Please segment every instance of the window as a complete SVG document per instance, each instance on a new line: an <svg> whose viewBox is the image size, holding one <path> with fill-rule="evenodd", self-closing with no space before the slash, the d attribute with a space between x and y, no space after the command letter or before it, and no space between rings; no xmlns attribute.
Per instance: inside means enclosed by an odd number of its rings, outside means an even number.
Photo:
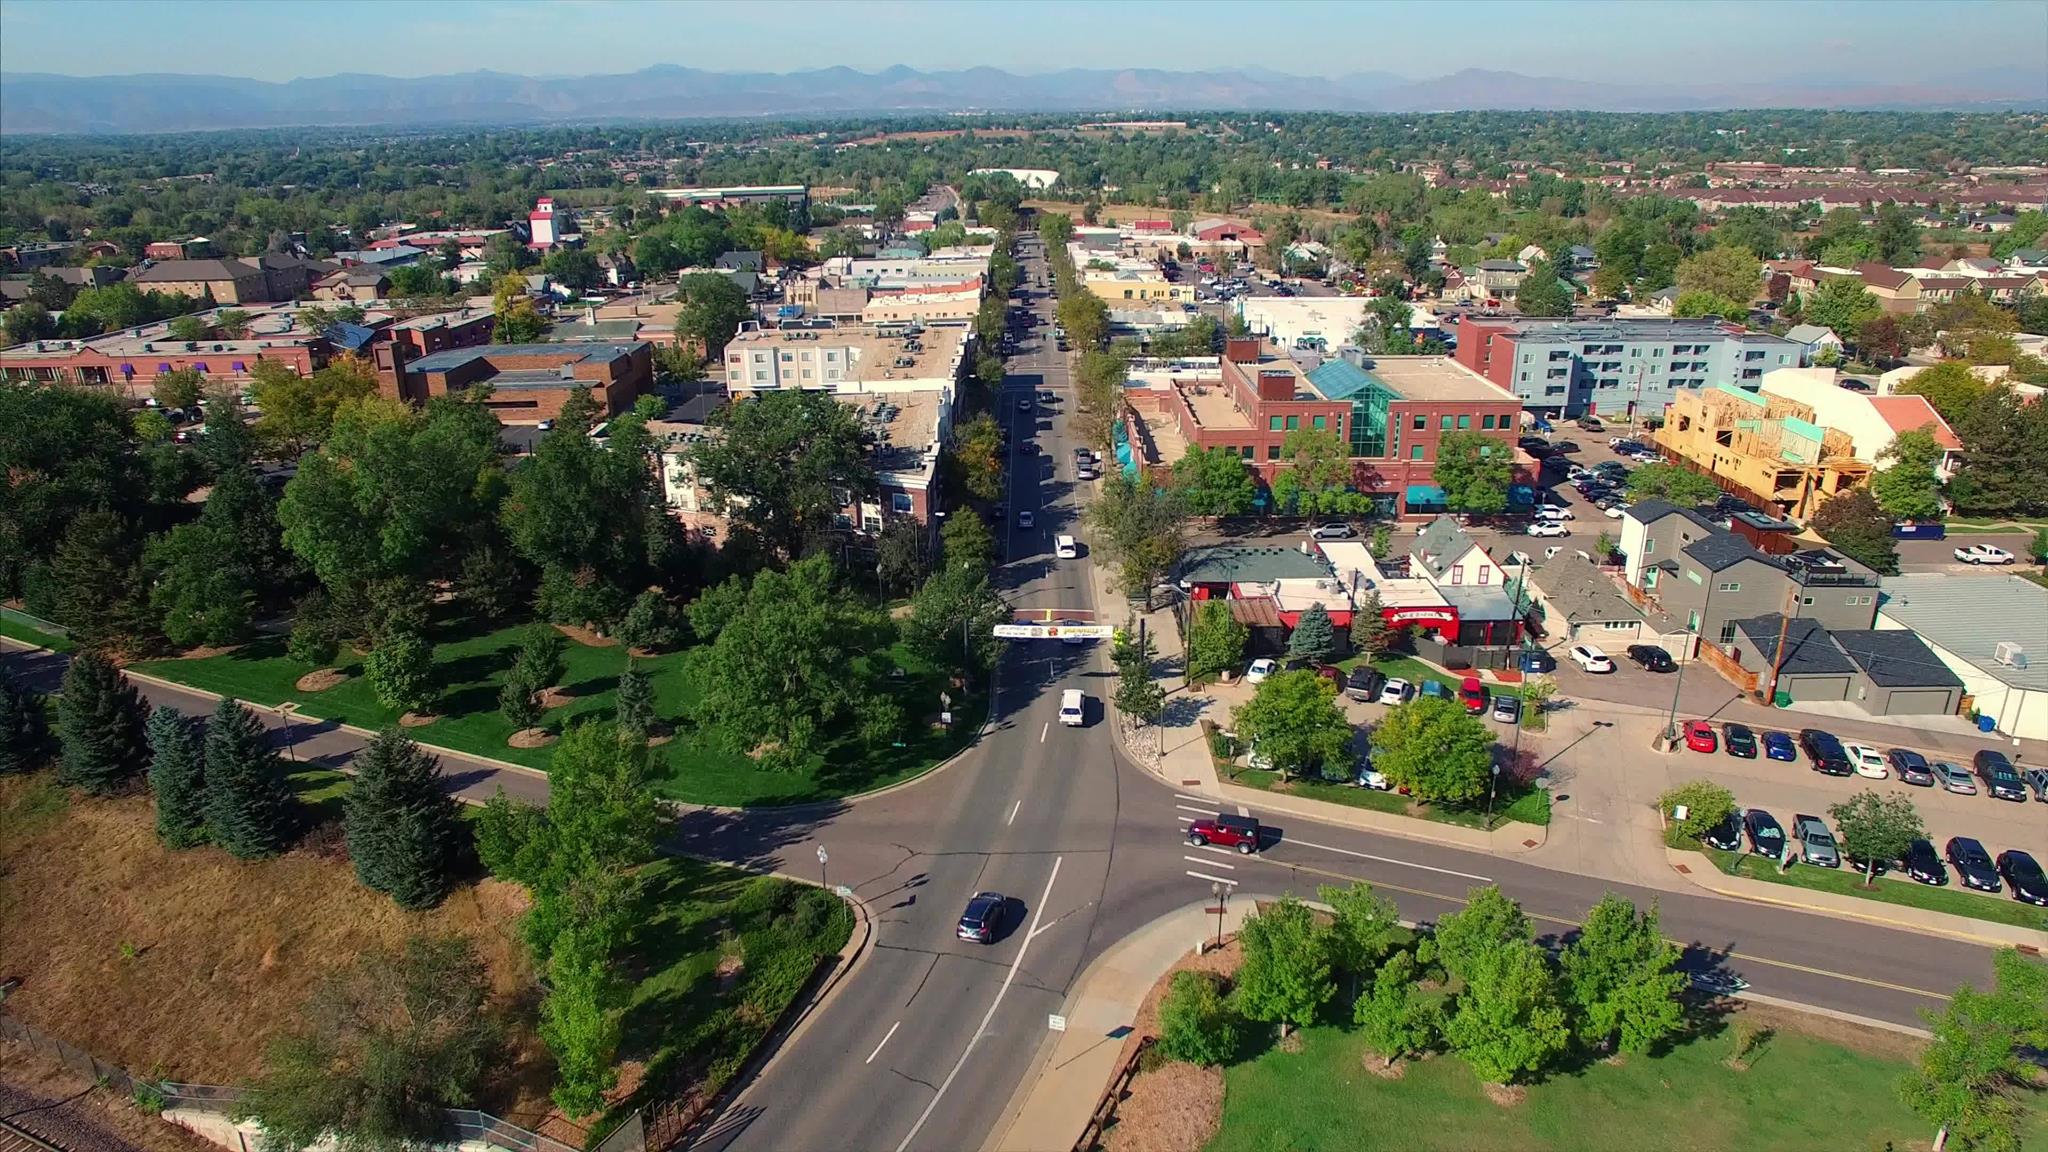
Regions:
<svg viewBox="0 0 2048 1152"><path fill-rule="evenodd" d="M913 498L907 493L895 492L890 494L891 512L906 514L913 512Z"/></svg>
<svg viewBox="0 0 2048 1152"><path fill-rule="evenodd" d="M1470 415L1459 415L1456 420L1456 426L1459 431L1470 430L1471 426L1471 419Z"/></svg>
<svg viewBox="0 0 2048 1152"><path fill-rule="evenodd" d="M1250 460L1254 458L1255 453L1254 446L1250 445L1245 445L1240 448L1241 459Z"/></svg>
<svg viewBox="0 0 2048 1152"><path fill-rule="evenodd" d="M1684 570L1684 574L1689 581L1697 585L1705 583L1700 573L1699 573L1688 568Z"/></svg>
<svg viewBox="0 0 2048 1152"><path fill-rule="evenodd" d="M1418 444L1411 446L1410 461L1421 461L1425 459L1425 445Z"/></svg>
<svg viewBox="0 0 2048 1152"><path fill-rule="evenodd" d="M1451 584L1456 585L1461 585L1463 581L1463 577L1464 569L1462 565L1454 565L1451 569Z"/></svg>
<svg viewBox="0 0 2048 1152"><path fill-rule="evenodd" d="M1426 415L1422 414L1418 414L1413 417L1413 429L1417 431L1427 430Z"/></svg>
<svg viewBox="0 0 2048 1152"><path fill-rule="evenodd" d="M1568 389L1562 385L1556 385L1545 387L1545 395L1550 396L1563 395Z"/></svg>
<svg viewBox="0 0 2048 1152"><path fill-rule="evenodd" d="M1267 457L1268 461L1278 461L1281 457L1281 447L1277 444L1268 446Z"/></svg>
<svg viewBox="0 0 2048 1152"><path fill-rule="evenodd" d="M1440 416L1440 431L1451 431L1454 425L1453 418L1450 414L1444 414Z"/></svg>
<svg viewBox="0 0 2048 1152"><path fill-rule="evenodd" d="M1316 430L1325 430L1327 426L1327 418L1321 415L1317 415L1312 418L1312 427Z"/></svg>
<svg viewBox="0 0 2048 1152"><path fill-rule="evenodd" d="M862 531L871 535L880 533L882 525L881 518L878 514L870 514L864 511L862 518Z"/></svg>
<svg viewBox="0 0 2048 1152"><path fill-rule="evenodd" d="M756 369L754 372L754 379L758 382L766 381L768 372L764 369Z"/></svg>
<svg viewBox="0 0 2048 1152"><path fill-rule="evenodd" d="M1483 564L1477 568L1477 583L1481 585L1486 585L1490 583L1491 566Z"/></svg>
<svg viewBox="0 0 2048 1152"><path fill-rule="evenodd" d="M1801 597L1800 603L1804 606L1809 606L1815 603L1814 597L1810 596Z"/></svg>
<svg viewBox="0 0 2048 1152"><path fill-rule="evenodd" d="M806 367L802 369L801 375L803 379L808 380L812 378L813 374L813 369Z"/></svg>
<svg viewBox="0 0 2048 1152"><path fill-rule="evenodd" d="M1295 415L1290 415L1285 418L1285 428L1290 431L1299 429L1299 416Z"/></svg>
<svg viewBox="0 0 2048 1152"><path fill-rule="evenodd" d="M1489 414L1482 417L1482 429L1495 429L1495 417Z"/></svg>
<svg viewBox="0 0 2048 1152"><path fill-rule="evenodd" d="M1723 582L1715 584L1715 591L1720 592L1738 592L1741 586L1739 582Z"/></svg>
<svg viewBox="0 0 2048 1152"><path fill-rule="evenodd" d="M1619 631L1632 629L1638 626L1635 621L1608 621L1603 623L1602 627L1607 630L1614 631Z"/></svg>
<svg viewBox="0 0 2048 1152"><path fill-rule="evenodd" d="M1645 538L1644 545L1642 550L1645 555L1653 553L1655 541L1654 538Z"/></svg>
<svg viewBox="0 0 2048 1152"><path fill-rule="evenodd" d="M1697 633L1700 627L1701 619L1700 614L1696 611L1689 611L1688 616L1687 631Z"/></svg>
<svg viewBox="0 0 2048 1152"><path fill-rule="evenodd" d="M1284 426L1283 418L1277 415L1269 418L1269 431L1282 431Z"/></svg>
<svg viewBox="0 0 2048 1152"><path fill-rule="evenodd" d="M1640 347L1631 347L1629 351L1631 359L1636 359L1641 357L1641 351Z"/></svg>
<svg viewBox="0 0 2048 1152"><path fill-rule="evenodd" d="M1732 644L1735 637L1736 624L1732 621L1722 623L1718 636L1718 641L1723 647Z"/></svg>
<svg viewBox="0 0 2048 1152"><path fill-rule="evenodd" d="M785 351L781 353L781 361L784 363L791 363L795 360L791 352Z"/></svg>
<svg viewBox="0 0 2048 1152"><path fill-rule="evenodd" d="M1525 372L1520 373L1520 381L1525 383L1529 380L1529 375L1526 371Z"/></svg>

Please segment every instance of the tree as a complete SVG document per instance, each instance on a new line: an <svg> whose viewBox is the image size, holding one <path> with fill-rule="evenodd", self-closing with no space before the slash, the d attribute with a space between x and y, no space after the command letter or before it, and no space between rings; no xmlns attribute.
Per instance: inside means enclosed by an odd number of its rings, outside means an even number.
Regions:
<svg viewBox="0 0 2048 1152"><path fill-rule="evenodd" d="M1825 279L1804 297L1802 315L1805 322L1830 329L1840 338L1858 333L1864 323L1877 317L1881 312L1881 307L1876 297L1866 290L1858 278L1833 276Z"/></svg>
<svg viewBox="0 0 2048 1152"><path fill-rule="evenodd" d="M205 377L193 369L181 369L159 375L153 387L153 396L161 407L191 410L204 395Z"/></svg>
<svg viewBox="0 0 2048 1152"><path fill-rule="evenodd" d="M331 360L326 366L304 376L275 361L260 361L252 368L252 393L261 412L255 430L264 441L293 457L327 438L343 405L375 395L378 386L374 366L356 357L343 355Z"/></svg>
<svg viewBox="0 0 2048 1152"><path fill-rule="evenodd" d="M1167 1058L1203 1066L1220 1066L1234 1057L1239 1044L1238 1023L1221 993L1217 977L1211 973L1185 970L1174 973L1167 992L1159 1004L1160 1048Z"/></svg>
<svg viewBox="0 0 2048 1152"><path fill-rule="evenodd" d="M1681 507L1714 502L1722 493L1711 477L1675 464L1653 462L1638 467L1627 477L1626 490L1631 501L1654 499L1666 500Z"/></svg>
<svg viewBox="0 0 2048 1152"><path fill-rule="evenodd" d="M661 591L651 588L642 591L621 621L618 632L619 638L628 648L651 651L673 648L681 642L682 636L675 608Z"/></svg>
<svg viewBox="0 0 2048 1152"><path fill-rule="evenodd" d="M1387 651L1395 635L1394 630L1387 624L1379 592L1375 589L1368 592L1353 613L1350 629L1350 640L1354 650L1365 654L1370 658L1377 658Z"/></svg>
<svg viewBox="0 0 2048 1152"><path fill-rule="evenodd" d="M147 647L157 630L146 606L149 582L140 562L140 534L135 524L107 509L92 509L73 517L46 563L36 567L42 581L30 587L31 610L40 610L68 628L72 640L89 644L137 644Z"/></svg>
<svg viewBox="0 0 2048 1152"><path fill-rule="evenodd" d="M1205 681L1234 670L1242 664L1249 633L1248 627L1234 617L1227 603L1219 600L1205 600L1196 604L1189 630L1187 672L1191 680Z"/></svg>
<svg viewBox="0 0 2048 1152"><path fill-rule="evenodd" d="M150 541L144 552L145 566L155 574L149 600L170 643L182 647L235 644L247 637L260 601L287 581L291 566L281 546L275 499L264 490L247 467L237 467L220 475L198 519L178 526Z"/></svg>
<svg viewBox="0 0 2048 1152"><path fill-rule="evenodd" d="M298 831L298 802L285 783L281 766L256 715L232 698L222 698L207 726L204 743L206 824L212 840L237 859L246 860L277 855L287 847Z"/></svg>
<svg viewBox="0 0 2048 1152"><path fill-rule="evenodd" d="M1875 362L1896 362L1902 360L1914 350L1910 330L1894 316L1879 315L1863 322L1858 328L1854 339L1861 356Z"/></svg>
<svg viewBox="0 0 2048 1152"><path fill-rule="evenodd" d="M1962 424L1992 391L1991 385L1971 371L1967 363L1950 360L1936 364L1918 372L1900 383L1896 389L1899 393L1923 396L1951 426Z"/></svg>
<svg viewBox="0 0 2048 1152"><path fill-rule="evenodd" d="M1493 886L1470 890L1465 908L1440 918L1431 937L1437 960L1451 975L1462 979L1469 978L1486 955L1508 945L1530 943L1534 938L1528 919L1518 904Z"/></svg>
<svg viewBox="0 0 2048 1152"><path fill-rule="evenodd" d="M388 630L378 638L363 662L364 677L384 707L403 713L420 713L430 706L434 697L434 670L431 644L418 631L407 628Z"/></svg>
<svg viewBox="0 0 2048 1152"><path fill-rule="evenodd" d="M356 777L345 800L346 843L360 883L391 896L403 909L416 910L437 906L455 884L456 848L463 833L455 802L446 791L437 759L393 727L380 732L355 760Z"/></svg>
<svg viewBox="0 0 2048 1152"><path fill-rule="evenodd" d="M712 420L721 433L698 444L693 461L713 508L790 558L801 554L806 538L826 530L841 509L843 496L868 497L877 487L861 424L853 411L827 394L810 389L767 393L723 408Z"/></svg>
<svg viewBox="0 0 2048 1152"><path fill-rule="evenodd" d="M1681 261L1677 267L1675 284L1681 294L1702 293L1731 302L1745 311L1749 302L1758 295L1761 285L1761 264L1756 255L1745 248L1724 246L1706 250Z"/></svg>
<svg viewBox="0 0 2048 1152"><path fill-rule="evenodd" d="M1368 994L1354 1001L1354 1022L1359 1026L1365 1043L1380 1055L1388 1068L1409 1054L1425 1050L1437 1042L1444 1024L1440 999L1418 987L1419 967L1413 953L1405 949L1395 952L1376 971Z"/></svg>
<svg viewBox="0 0 2048 1152"><path fill-rule="evenodd" d="M1185 508L1191 515L1212 516L1237 516L1252 512L1257 496L1257 481L1238 452L1231 448L1218 446L1214 448L1193 447L1171 468L1175 487Z"/></svg>
<svg viewBox="0 0 2048 1152"><path fill-rule="evenodd" d="M593 1114L605 1104L605 1094L617 1083L614 1058L622 1031L617 1011L624 999L621 982L610 966L610 948L601 933L573 924L556 935L548 960L549 989L541 1004L538 1032L556 1061L557 1075L551 1098L571 1117Z"/></svg>
<svg viewBox="0 0 2048 1152"><path fill-rule="evenodd" d="M876 540L878 579L884 587L896 590L914 589L930 572L926 527L911 516L892 516L885 520L882 531Z"/></svg>
<svg viewBox="0 0 2048 1152"><path fill-rule="evenodd" d="M1679 318L1700 317L1722 318L1738 322L1746 318L1750 305L1739 300L1702 291L1687 291L1680 294L1673 302L1672 315Z"/></svg>
<svg viewBox="0 0 2048 1152"><path fill-rule="evenodd" d="M151 753L148 781L155 800L157 837L169 848L180 849L196 846L206 840L205 783L201 743L190 721L181 713L169 707L154 709L145 729Z"/></svg>
<svg viewBox="0 0 2048 1152"><path fill-rule="evenodd" d="M594 254L585 248L575 247L562 247L548 253L543 259L541 265L543 272L552 280L563 285L580 295L603 281L603 273Z"/></svg>
<svg viewBox="0 0 2048 1152"><path fill-rule="evenodd" d="M1371 973L1394 948L1402 932L1398 909L1392 901L1376 893L1369 884L1359 882L1341 888L1325 885L1318 889L1319 899L1330 907L1329 946L1333 968L1362 978Z"/></svg>
<svg viewBox="0 0 2048 1152"><path fill-rule="evenodd" d="M1589 913L1577 936L1559 955L1566 1003L1573 1009L1575 1029L1581 1042L1603 1050L1618 1044L1621 1051L1639 1055L1675 1035L1684 1022L1680 996L1689 984L1689 977L1676 969L1678 950L1661 937L1657 908L1640 913L1631 902L1609 893Z"/></svg>
<svg viewBox="0 0 2048 1152"><path fill-rule="evenodd" d="M728 276L715 273L698 273L683 277L678 283L678 295L684 304L676 320L676 333L700 343L709 359L719 357L741 323L752 318L752 310L744 290Z"/></svg>
<svg viewBox="0 0 2048 1152"><path fill-rule="evenodd" d="M1535 260L1529 264L1515 296L1515 304L1518 311L1524 315L1534 317L1567 317L1571 315L1574 302L1574 293L1559 277L1555 267L1546 260Z"/></svg>
<svg viewBox="0 0 2048 1152"><path fill-rule="evenodd" d="M499 698L499 711L516 733L529 730L538 724L544 712L536 690L529 684L509 674L501 687Z"/></svg>
<svg viewBox="0 0 2048 1152"><path fill-rule="evenodd" d="M1493 944L1473 957L1462 977L1464 984L1443 1034L1453 1050L1471 1066L1475 1075L1487 1083L1506 1084L1526 1074L1539 1072L1566 1049L1571 1035L1565 1013L1557 1000L1556 982L1547 954L1531 941L1513 941Z"/></svg>
<svg viewBox="0 0 2048 1152"><path fill-rule="evenodd" d="M955 429L950 455L963 484L971 495L980 500L989 501L1000 499L1003 493L1004 461L1005 454L1001 427L989 413L982 413Z"/></svg>
<svg viewBox="0 0 2048 1152"><path fill-rule="evenodd" d="M49 729L45 697L0 669L0 776L36 771L48 762L55 750Z"/></svg>
<svg viewBox="0 0 2048 1152"><path fill-rule="evenodd" d="M941 529L941 558L947 568L964 568L983 574L993 569L996 559L994 536L980 514L972 509L964 508L955 511L947 517Z"/></svg>
<svg viewBox="0 0 2048 1152"><path fill-rule="evenodd" d="M41 302L30 300L17 305L0 315L0 335L4 335L4 345L11 346L47 339L58 333L58 324L50 310Z"/></svg>
<svg viewBox="0 0 2048 1152"><path fill-rule="evenodd" d="M1902 1101L1946 1134L1947 1146L1967 1150L2018 1151L2032 1072L2023 1048L2039 1048L2048 1038L2048 969L2009 947L1993 953L1995 987L1989 994L1966 985L1958 989L1939 1013L1926 1014L1933 1036L1915 1068L1898 1084Z"/></svg>
<svg viewBox="0 0 2048 1152"><path fill-rule="evenodd" d="M1108 475L1099 494L1087 511L1087 522L1103 552L1118 565L1118 584L1128 597L1144 596L1149 606L1152 589L1167 575L1184 550L1186 513L1175 490L1160 486L1149 472L1133 477L1118 469Z"/></svg>
<svg viewBox="0 0 2048 1152"><path fill-rule="evenodd" d="M1898 561L1895 540L1891 533L1893 521L1868 490L1858 489L1838 494L1822 505L1813 517L1812 525L1836 550L1883 575L1896 574Z"/></svg>
<svg viewBox="0 0 2048 1152"><path fill-rule="evenodd" d="M1709 831L1723 823L1736 808L1734 796L1727 788L1707 780L1694 780L1670 790L1659 797L1658 806L1676 835L1686 841L1696 843ZM1687 809L1683 818L1676 815L1679 807Z"/></svg>
<svg viewBox="0 0 2048 1152"><path fill-rule="evenodd" d="M1281 449L1288 466L1277 473L1272 482L1273 503L1281 509L1306 514L1357 512L1369 506L1369 499L1354 491L1354 468L1348 444L1331 431L1308 428L1287 433Z"/></svg>
<svg viewBox="0 0 2048 1152"><path fill-rule="evenodd" d="M272 1043L261 1074L235 1105L233 1118L260 1123L267 1146L303 1150L331 1137L340 1152L366 1152L441 1144L451 1139L443 1109L471 1107L505 1061L502 1029L490 1008L489 972L466 939L414 936L397 952L375 951L358 956L351 965L327 978L297 1014L295 1030Z"/></svg>
<svg viewBox="0 0 2048 1152"><path fill-rule="evenodd" d="M1255 746L1258 756L1284 777L1335 766L1345 768L1352 737L1351 723L1337 703L1335 687L1310 669L1276 673L1258 685L1251 700L1233 710L1233 727L1239 738Z"/></svg>
<svg viewBox="0 0 2048 1152"><path fill-rule="evenodd" d="M1872 495L1884 512L1894 520L1925 520L1938 518L1943 511L1941 482L1935 470L1945 454L1929 427L1899 432L1889 447L1879 454L1879 464L1890 464L1873 475L1869 487Z"/></svg>
<svg viewBox="0 0 2048 1152"><path fill-rule="evenodd" d="M1965 468L1950 483L1948 493L1958 510L1969 514L2001 516L2037 516L2048 512L2048 405L2022 401L2011 387L2000 387L1987 393L1965 413L1956 429L1965 447Z"/></svg>
<svg viewBox="0 0 2048 1152"><path fill-rule="evenodd" d="M1249 1018L1301 1028L1310 1025L1336 992L1331 976L1328 931L1318 926L1310 909L1292 896L1285 896L1245 919L1238 938L1243 955L1233 995L1239 1010Z"/></svg>
<svg viewBox="0 0 2048 1152"><path fill-rule="evenodd" d="M1306 660L1321 663L1334 656L1338 649L1338 640L1328 612L1321 603L1314 603L1302 612L1295 628L1289 637L1287 650L1290 658Z"/></svg>
<svg viewBox="0 0 2048 1152"><path fill-rule="evenodd" d="M627 667L621 672L616 692L617 722L622 731L645 738L652 730L656 721L654 690L648 674L629 659Z"/></svg>
<svg viewBox="0 0 2048 1152"><path fill-rule="evenodd" d="M1132 642L1118 643L1114 660L1118 673L1118 682L1113 701L1120 712L1149 725L1157 725L1164 711L1164 691L1152 675L1153 647L1148 636L1142 646Z"/></svg>
<svg viewBox="0 0 2048 1152"><path fill-rule="evenodd" d="M1867 789L1854 797L1831 806L1829 811L1845 854L1863 865L1866 888L1874 884L1878 865L1902 858L1912 841L1925 835L1924 825L1910 797L1902 793L1883 794Z"/></svg>
<svg viewBox="0 0 2048 1152"><path fill-rule="evenodd" d="M1469 803L1486 794L1493 763L1494 741L1492 733L1478 718L1466 715L1462 706L1451 701L1424 697L1390 710L1373 735L1372 764L1392 783L1424 803Z"/></svg>
<svg viewBox="0 0 2048 1152"><path fill-rule="evenodd" d="M74 653L64 674L57 706L57 729L61 750L56 779L63 785L80 788L95 795L112 795L122 790L146 768L148 755L145 728L150 708L105 654L89 649Z"/></svg>
<svg viewBox="0 0 2048 1152"><path fill-rule="evenodd" d="M1434 482L1446 492L1447 507L1459 512L1490 515L1502 512L1507 507L1507 491L1512 478L1511 451L1505 442L1475 431L1454 431L1442 434L1438 446L1438 459L1434 469Z"/></svg>
<svg viewBox="0 0 2048 1152"><path fill-rule="evenodd" d="M562 634L547 625L535 624L526 629L507 677L522 682L535 692L543 692L556 686L566 672L565 650L566 642Z"/></svg>
<svg viewBox="0 0 2048 1152"><path fill-rule="evenodd" d="M1921 251L1921 238L1918 224L1905 208L1895 203L1886 203L1877 208L1873 239L1877 249L1877 261L1894 266L1909 266L1919 259Z"/></svg>
<svg viewBox="0 0 2048 1152"><path fill-rule="evenodd" d="M957 562L932 575L913 597L910 616L901 629L906 642L927 659L962 670L991 671L1001 648L992 639L992 628L1010 621L1010 610L992 587L987 569Z"/></svg>

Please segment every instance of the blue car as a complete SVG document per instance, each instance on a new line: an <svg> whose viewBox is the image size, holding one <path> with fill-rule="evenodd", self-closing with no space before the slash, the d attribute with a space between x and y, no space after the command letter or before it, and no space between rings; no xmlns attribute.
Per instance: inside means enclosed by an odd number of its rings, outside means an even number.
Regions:
<svg viewBox="0 0 2048 1152"><path fill-rule="evenodd" d="M1421 695L1427 697L1434 697L1446 700L1452 700L1456 697L1450 687L1438 681L1432 680L1423 680L1420 686Z"/></svg>
<svg viewBox="0 0 2048 1152"><path fill-rule="evenodd" d="M1797 752L1794 742L1788 734L1773 731L1762 733L1761 739L1766 759L1793 762L1796 758Z"/></svg>

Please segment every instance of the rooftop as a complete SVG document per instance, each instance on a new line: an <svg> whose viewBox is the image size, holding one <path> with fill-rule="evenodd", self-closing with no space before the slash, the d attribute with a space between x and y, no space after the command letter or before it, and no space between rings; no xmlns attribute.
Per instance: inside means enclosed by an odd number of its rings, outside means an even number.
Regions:
<svg viewBox="0 0 2048 1152"><path fill-rule="evenodd" d="M527 358L546 359L552 366L585 363L606 363L631 354L640 344L633 342L575 342L571 343L500 344L442 350L408 363L407 372L445 372L479 359L491 361ZM501 372L493 378L493 383L521 383L523 377L535 371L547 372L551 379L560 380L552 370L519 368Z"/></svg>
<svg viewBox="0 0 2048 1152"><path fill-rule="evenodd" d="M884 324L748 330L737 334L725 349L728 369L735 364L735 356L765 349L781 350L809 346L850 350L858 375L848 374L848 380L871 381L952 377L968 331L962 326L934 325L919 328Z"/></svg>
<svg viewBox="0 0 2048 1152"><path fill-rule="evenodd" d="M1192 411L1198 424L1205 428L1218 429L1225 428L1246 429L1251 427L1251 419L1240 408L1228 388L1219 382L1176 380L1171 382Z"/></svg>
<svg viewBox="0 0 2048 1152"><path fill-rule="evenodd" d="M2048 691L2048 590L2016 575L1962 578L1934 573L1915 573L1881 580L1880 617L1915 632L1926 640L2013 686ZM2029 657L2026 668L1996 663L1996 645L2009 642L2019 644Z"/></svg>
<svg viewBox="0 0 2048 1152"><path fill-rule="evenodd" d="M1368 367L1361 368L1343 360L1326 361L1307 376L1313 388L1327 399L1344 399L1374 383L1390 391L1395 399L1430 402L1512 402L1513 395L1446 356L1387 356L1370 359Z"/></svg>
<svg viewBox="0 0 2048 1152"><path fill-rule="evenodd" d="M1909 630L1851 630L1832 632L1834 642L1878 685L1884 687L1925 686L1963 687L1963 681L1933 653L1919 636Z"/></svg>
<svg viewBox="0 0 2048 1152"><path fill-rule="evenodd" d="M1788 624L1782 614L1772 613L1735 622L1737 627L1758 650L1763 659L1777 665L1781 675L1838 675L1858 671L1855 663L1832 642L1826 628L1811 618L1795 617ZM1781 627L1786 635L1785 657L1780 665L1778 656L1778 643Z"/></svg>
<svg viewBox="0 0 2048 1152"><path fill-rule="evenodd" d="M1329 578L1332 572L1320 557L1290 548L1275 546L1213 545L1188 549L1179 566L1178 580L1186 584L1225 584L1268 582L1275 580Z"/></svg>
<svg viewBox="0 0 2048 1152"><path fill-rule="evenodd" d="M1594 320L1486 319L1475 322L1492 327L1506 327L1518 335L1542 339L1594 342L1644 340L1708 340L1727 339L1741 342L1790 346L1791 342L1768 333L1732 330L1725 322L1698 318L1613 318Z"/></svg>
<svg viewBox="0 0 2048 1152"><path fill-rule="evenodd" d="M1534 568L1531 580L1541 591L1547 603L1569 623L1641 620L1642 614L1617 588L1613 579L1591 562L1568 550Z"/></svg>
<svg viewBox="0 0 2048 1152"><path fill-rule="evenodd" d="M854 410L866 431L874 438L874 465L880 473L925 473L936 460L939 435L938 424L944 401L937 392L898 391L884 394L850 394L837 396L840 403Z"/></svg>

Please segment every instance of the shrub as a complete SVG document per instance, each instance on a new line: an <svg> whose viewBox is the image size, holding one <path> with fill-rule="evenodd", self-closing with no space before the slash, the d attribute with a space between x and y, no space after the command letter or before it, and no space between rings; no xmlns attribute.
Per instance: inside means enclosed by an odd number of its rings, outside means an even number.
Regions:
<svg viewBox="0 0 2048 1152"><path fill-rule="evenodd" d="M1160 1005L1160 1048L1169 1058L1203 1066L1223 1065L1234 1056L1239 1043L1238 1022L1227 1006L1216 976L1207 972L1181 971L1174 974L1167 993Z"/></svg>
<svg viewBox="0 0 2048 1152"><path fill-rule="evenodd" d="M1695 780L1671 789L1659 798L1659 809L1669 822L1671 835L1687 843L1696 843L1707 832L1724 821L1735 808L1734 796L1728 789L1707 780ZM1684 820L1673 819L1672 815L1681 804L1688 810Z"/></svg>

